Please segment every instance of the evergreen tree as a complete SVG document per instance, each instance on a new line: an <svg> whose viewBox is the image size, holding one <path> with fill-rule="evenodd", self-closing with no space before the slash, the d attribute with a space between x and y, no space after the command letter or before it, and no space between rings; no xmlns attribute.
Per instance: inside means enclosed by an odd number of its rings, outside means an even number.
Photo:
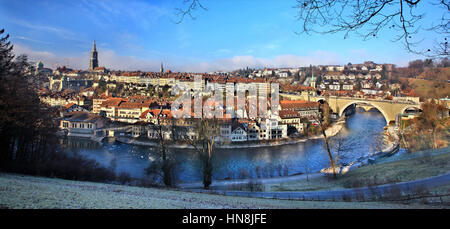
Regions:
<svg viewBox="0 0 450 229"><path fill-rule="evenodd" d="M48 108L41 103L32 81L33 79L25 74L25 70L30 66L26 56L22 55L16 57L13 53L13 45L8 41L9 35L0 38L0 168L3 168L13 162L29 162L39 160L44 158L50 147L54 146L54 134L57 127L54 121L54 113ZM4 32L4 28L0 32L0 37Z"/></svg>

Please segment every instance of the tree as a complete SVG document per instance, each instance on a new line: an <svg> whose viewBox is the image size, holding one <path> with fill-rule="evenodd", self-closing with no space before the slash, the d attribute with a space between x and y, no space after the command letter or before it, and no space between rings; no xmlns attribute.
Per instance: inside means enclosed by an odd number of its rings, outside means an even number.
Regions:
<svg viewBox="0 0 450 229"><path fill-rule="evenodd" d="M300 81L300 71L297 71L296 73L295 71L294 78L296 81Z"/></svg>
<svg viewBox="0 0 450 229"><path fill-rule="evenodd" d="M438 67L450 67L450 60L446 57L444 59L443 57L441 61L438 65Z"/></svg>
<svg viewBox="0 0 450 229"><path fill-rule="evenodd" d="M311 153L307 150L305 151L304 152L304 158L303 165L305 169L306 176L306 180L309 181L310 169L311 157L310 159Z"/></svg>
<svg viewBox="0 0 450 229"><path fill-rule="evenodd" d="M354 87L354 90L359 91L362 89L361 83L359 79L358 80L357 79Z"/></svg>
<svg viewBox="0 0 450 229"><path fill-rule="evenodd" d="M31 76L24 74L29 65L26 55L22 55L15 57L12 52L14 46L8 41L9 35L0 38L0 168L9 166L14 163L23 164L43 160L52 152L56 143L56 138L55 134L57 126L54 120L56 112L52 109L41 103ZM4 32L4 28L0 32L0 37Z"/></svg>
<svg viewBox="0 0 450 229"><path fill-rule="evenodd" d="M207 8L206 8L202 5L200 0L183 0L183 2L186 6L187 3L187 7L185 8L176 8L176 13L179 18L179 19L176 23L178 24L182 22L185 18L185 17L189 16L191 19L195 20L195 16L193 16L193 12L199 8L205 10L207 10Z"/></svg>
<svg viewBox="0 0 450 229"><path fill-rule="evenodd" d="M319 74L317 77L316 83L317 82L318 84L322 83L323 79L322 78L322 74Z"/></svg>
<svg viewBox="0 0 450 229"><path fill-rule="evenodd" d="M442 125L442 121L441 117L443 117L443 110L445 113L446 109L443 105L435 103L434 100L433 100L422 103L421 108L422 106L422 112L420 116L421 122L422 120L422 124L421 128L426 129L431 129L432 141L432 146L433 148L437 148L437 137L436 135L438 130Z"/></svg>
<svg viewBox="0 0 450 229"><path fill-rule="evenodd" d="M303 71L298 74L300 74L299 79L299 83L302 84L303 84L306 79L306 73Z"/></svg>
<svg viewBox="0 0 450 229"><path fill-rule="evenodd" d="M327 128L331 122L331 110L327 102L324 102L324 104L322 104L322 108L323 122L324 127Z"/></svg>
<svg viewBox="0 0 450 229"><path fill-rule="evenodd" d="M287 130L287 135L290 136L294 134L298 133L297 127L296 129L294 126L288 125Z"/></svg>
<svg viewBox="0 0 450 229"><path fill-rule="evenodd" d="M210 119L204 117L195 121L193 128L196 136L193 140L188 134L180 134L181 139L191 145L198 154L200 160L202 164L203 184L205 189L209 189L212 182L213 166L214 153L215 151L216 138L219 134L219 121L215 118Z"/></svg>
<svg viewBox="0 0 450 229"><path fill-rule="evenodd" d="M342 163L338 160L340 160L345 158L344 154L354 149L355 144L355 139L347 137L342 136L341 134L330 139L330 142L331 148L333 152L334 161L334 165L338 165Z"/></svg>
<svg viewBox="0 0 450 229"><path fill-rule="evenodd" d="M394 31L395 36L393 41L401 41L409 52L434 57L445 57L449 56L448 43L447 38L450 33L450 2L446 0L435 0L428 6L433 8L433 13L441 15L441 19L428 25L424 25L425 19L425 15L420 13L420 9L423 9L429 1L418 0L364 0L360 1L344 0L297 0L294 8L298 9L297 14L297 18L300 23L300 29L299 34L304 33L309 34L313 33L324 34L329 34L343 32L345 38L354 33L366 40L376 37L384 31L389 30ZM181 23L187 15L193 19L196 19L192 14L195 10L199 9L208 10L202 5L200 0L183 0L185 8L176 8L177 14L180 20L176 23ZM433 37L430 33L443 37L439 40L434 40L434 46L423 49L418 49L417 46L421 41L421 37Z"/></svg>
<svg viewBox="0 0 450 229"><path fill-rule="evenodd" d="M163 125L161 119L163 118L162 111L162 107L157 115L157 123L152 123L150 127L156 134L157 141L159 150L158 151L159 159L160 164L155 164L160 168L151 168L154 169L161 170L164 184L168 187L173 187L173 175L175 162L174 164L174 158L170 155L169 145L173 143L176 138L175 133L172 128ZM170 133L171 137L168 139L166 136L167 133ZM172 123L171 127L175 126Z"/></svg>
<svg viewBox="0 0 450 229"><path fill-rule="evenodd" d="M432 68L433 66L433 60L431 59L426 59L423 61L424 67Z"/></svg>
<svg viewBox="0 0 450 229"><path fill-rule="evenodd" d="M408 65L408 68L419 69L417 70L422 71L424 67L425 66L423 61L419 59L418 60L410 61Z"/></svg>
<svg viewBox="0 0 450 229"><path fill-rule="evenodd" d="M334 179L335 178L336 178L335 164L331 150L328 138L326 134L326 127L323 120L324 118L323 114L326 112L328 113L330 112L329 107L330 106L323 106L322 112L316 112L316 114L312 116L314 120L318 123L319 127L324 139L325 145L328 155L332 171ZM326 109L327 109L327 111L323 110ZM325 101L324 105L326 103Z"/></svg>
<svg viewBox="0 0 450 229"><path fill-rule="evenodd" d="M103 78L102 76L98 82L98 88L102 90L100 91L104 91L103 92L107 90L107 83Z"/></svg>
<svg viewBox="0 0 450 229"><path fill-rule="evenodd" d="M393 30L395 33L394 41L402 41L408 51L414 53L437 57L449 55L446 36L450 33L449 27L450 21L450 2L443 0L437 0L431 5L436 13L442 15L441 20L428 25L423 25L425 15L417 13L425 6L426 1L416 0L386 0L372 1L368 0L360 1L338 0L297 0L296 8L298 9L297 19L302 23L300 33L316 33L323 34L343 32L346 39L352 32L360 36L365 40L375 37L384 30ZM420 37L424 33L433 33L442 36L442 41L434 40L434 47L430 47L426 49L420 50L416 48L417 44L421 42Z"/></svg>

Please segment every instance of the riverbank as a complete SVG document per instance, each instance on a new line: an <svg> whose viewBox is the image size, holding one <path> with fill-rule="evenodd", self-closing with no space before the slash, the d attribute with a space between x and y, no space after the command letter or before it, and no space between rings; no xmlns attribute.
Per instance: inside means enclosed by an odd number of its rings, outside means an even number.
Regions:
<svg viewBox="0 0 450 229"><path fill-rule="evenodd" d="M301 191L334 190L349 188L371 187L372 186L396 183L401 182L407 182L445 174L450 172L450 148L444 148L446 149L431 150L409 154L404 154L396 156L396 158L383 158L373 164L358 168L341 175L336 179L327 176L311 175L307 178L298 176L296 180L286 180L278 183L272 182L264 184L264 191ZM450 190L446 190L447 194Z"/></svg>
<svg viewBox="0 0 450 229"><path fill-rule="evenodd" d="M245 186L250 183L261 184L265 185L266 184L286 183L302 180L308 180L312 178L319 179L321 183L330 178L326 174L319 172L315 173L295 175L270 178L248 179L219 180L215 180L211 185L211 188L216 189L233 189L233 188ZM385 133L385 137L384 147L380 151L370 155L363 157L358 158L352 165L348 167L346 172L368 165L374 161L378 158L380 158L392 155L399 150L399 138L394 129L395 128L389 126ZM189 189L200 188L204 185L200 182L195 182L193 183L187 183L179 184L179 188ZM342 126L341 124L341 128L329 129L330 135L334 136L336 134L341 130Z"/></svg>
<svg viewBox="0 0 450 229"><path fill-rule="evenodd" d="M349 168L349 170L350 170L364 166L374 162L377 158L379 158L393 155L394 154L399 151L400 145L400 140L398 135L392 126L388 126L386 131L383 134L383 145L380 151L371 154L363 157L358 158Z"/></svg>
<svg viewBox="0 0 450 229"><path fill-rule="evenodd" d="M273 192L296 191L327 191L365 187L403 182L408 182L412 181L440 175L450 172L450 147L441 149L423 151L412 154L404 154L400 155L395 158L383 158L377 161L373 164L355 169L345 174L339 175L337 179L325 175L321 173L304 174L281 177L255 179L217 180L213 181L210 188L216 190L238 190L245 191L251 188L257 188L261 191ZM179 184L179 187L185 189L201 189L203 186L201 182ZM443 189L447 193L450 191Z"/></svg>
<svg viewBox="0 0 450 229"><path fill-rule="evenodd" d="M309 140L320 139L324 137L321 135L318 135L307 138L295 139L289 139L270 142L259 142L261 141L249 143L227 144L217 144L215 148L228 149L251 148L269 147L280 146L294 144L305 142ZM122 143L140 146L145 146L156 147L159 145L156 143L151 141L135 139L136 138L122 137L115 137L115 140ZM326 130L327 137L331 137L337 135L342 129L345 124L345 120L340 120ZM170 145L169 148L182 149L193 149L194 147L190 145L186 144L178 144L174 145Z"/></svg>

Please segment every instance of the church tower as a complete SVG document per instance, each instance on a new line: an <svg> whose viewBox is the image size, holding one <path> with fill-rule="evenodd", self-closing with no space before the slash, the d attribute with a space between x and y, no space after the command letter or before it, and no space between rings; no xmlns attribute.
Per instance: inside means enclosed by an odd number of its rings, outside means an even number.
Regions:
<svg viewBox="0 0 450 229"><path fill-rule="evenodd" d="M316 86L316 78L314 76L314 72L312 72L311 82L310 86L314 88L315 90Z"/></svg>
<svg viewBox="0 0 450 229"><path fill-rule="evenodd" d="M164 73L163 63L161 62L160 72L163 73Z"/></svg>
<svg viewBox="0 0 450 229"><path fill-rule="evenodd" d="M93 48L91 52L90 63L90 65L89 70L92 71L97 67L98 67L98 54L96 48L95 40L94 39Z"/></svg>
<svg viewBox="0 0 450 229"><path fill-rule="evenodd" d="M311 73L312 75L310 84L311 88L312 86L315 90L316 86L316 78L314 76L314 71L311 65L310 64Z"/></svg>

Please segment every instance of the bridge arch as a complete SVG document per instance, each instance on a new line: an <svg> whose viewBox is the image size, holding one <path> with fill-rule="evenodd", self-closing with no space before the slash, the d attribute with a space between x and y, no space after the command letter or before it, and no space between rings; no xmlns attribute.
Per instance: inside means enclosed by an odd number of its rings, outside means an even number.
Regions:
<svg viewBox="0 0 450 229"><path fill-rule="evenodd" d="M326 101L324 98L323 98L321 98L316 101L322 104Z"/></svg>
<svg viewBox="0 0 450 229"><path fill-rule="evenodd" d="M376 104L371 102L372 101L362 101L356 100L347 103L339 109L339 117L341 117L345 110L350 106L354 104L367 104L372 106L378 110L383 116L386 122L386 126L387 124L388 126L390 121L388 117L389 117L384 109L383 109Z"/></svg>
<svg viewBox="0 0 450 229"><path fill-rule="evenodd" d="M365 110L363 111L367 112L373 109L377 109L376 108L366 103L364 104L355 104L357 105L357 109L359 105L359 108Z"/></svg>
<svg viewBox="0 0 450 229"><path fill-rule="evenodd" d="M365 111L368 112L373 109L378 110L377 108L373 107L368 107L368 109L367 107Z"/></svg>
<svg viewBox="0 0 450 229"><path fill-rule="evenodd" d="M401 111L401 113L405 113L406 110L412 108L414 108L416 110L421 110L421 107L418 105L408 105L410 106L405 106Z"/></svg>

